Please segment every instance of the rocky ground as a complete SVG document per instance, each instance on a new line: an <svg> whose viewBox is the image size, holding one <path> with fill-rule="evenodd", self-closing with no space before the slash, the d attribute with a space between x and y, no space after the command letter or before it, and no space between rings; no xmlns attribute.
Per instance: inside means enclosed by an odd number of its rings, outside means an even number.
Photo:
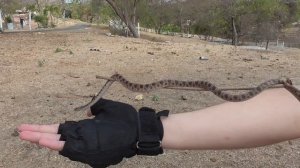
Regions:
<svg viewBox="0 0 300 168"><path fill-rule="evenodd" d="M300 84L300 50L291 48L268 51L223 45L192 39L144 34L144 39L135 39L116 36L110 37L105 35L106 30L95 28L89 28L84 31L72 32L50 32L16 33L0 34L0 129L0 168L17 168L21 167L32 168L52 168L56 167L75 168L89 167L82 164L73 162L60 156L56 153L19 140L14 130L19 124L25 123L48 124L62 122L66 120L79 120L85 118L85 114L81 112L74 112L73 109L88 102L91 96L98 91L105 81L97 79L95 75L110 76L117 71L133 82L146 83L168 78L182 80L208 80L220 87L247 87L254 86L265 80L284 76L293 77L295 83ZM130 168L153 167L171 168L210 167L224 167L244 168L261 167L300 167L300 141L296 140L265 147L245 150L223 151L178 151L168 150L165 154L158 157L137 157L127 160L115 167ZM149 106L158 110L170 109L172 113L184 113L224 102L210 93L201 92L166 90L160 90L144 95L144 99L136 102L135 97L139 94L128 91L118 84L114 84L105 97L111 99L129 103L136 107ZM199 60L200 56L209 60ZM93 52L89 49L98 49Z"/></svg>

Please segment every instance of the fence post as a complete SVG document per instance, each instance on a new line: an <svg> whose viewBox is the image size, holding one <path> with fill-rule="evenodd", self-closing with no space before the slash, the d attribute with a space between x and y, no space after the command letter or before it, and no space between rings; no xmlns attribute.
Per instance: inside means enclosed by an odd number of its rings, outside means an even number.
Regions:
<svg viewBox="0 0 300 168"><path fill-rule="evenodd" d="M32 21L31 16L31 11L29 11L29 26L30 32L32 30L31 21Z"/></svg>
<svg viewBox="0 0 300 168"><path fill-rule="evenodd" d="M140 38L140 25L138 21L138 35Z"/></svg>
<svg viewBox="0 0 300 168"><path fill-rule="evenodd" d="M4 31L3 30L3 26L2 13L1 8L0 11L0 32Z"/></svg>

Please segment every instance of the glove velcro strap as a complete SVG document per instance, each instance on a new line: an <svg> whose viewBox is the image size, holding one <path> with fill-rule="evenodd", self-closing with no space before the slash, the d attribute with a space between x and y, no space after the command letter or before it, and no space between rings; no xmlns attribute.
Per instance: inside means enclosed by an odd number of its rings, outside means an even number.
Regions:
<svg viewBox="0 0 300 168"><path fill-rule="evenodd" d="M137 150L137 154L140 155L148 155L153 156L164 153L163 152L163 151L161 143L163 136L163 127L160 118L162 116L168 116L168 111L163 111L159 113L156 115L155 111L153 109L147 108L146 109L145 107L140 109L138 115L139 115L138 120L139 120L138 125L138 140L136 144Z"/></svg>

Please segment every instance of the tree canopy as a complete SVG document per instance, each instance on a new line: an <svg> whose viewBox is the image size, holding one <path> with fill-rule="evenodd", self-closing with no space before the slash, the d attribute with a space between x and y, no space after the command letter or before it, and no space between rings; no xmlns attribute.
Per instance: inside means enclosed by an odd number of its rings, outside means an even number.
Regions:
<svg viewBox="0 0 300 168"><path fill-rule="evenodd" d="M75 0L70 4L66 4L64 0L56 0L58 7L61 11L66 9L70 11L71 18L80 19L89 22L106 23L112 19L118 18L124 22L134 37L138 37L136 28L138 21L144 28L153 28L159 33L166 31L177 32L182 32L200 34L211 36L217 36L227 38L231 38L233 33L233 23L238 37L256 40L269 40L275 38L281 30L300 19L300 0L200 0L110 0ZM20 7L20 0L0 0L0 8L7 13L11 12ZM34 0L34 7L38 9L42 6L44 12L46 10L58 16L57 8L44 4L46 0Z"/></svg>

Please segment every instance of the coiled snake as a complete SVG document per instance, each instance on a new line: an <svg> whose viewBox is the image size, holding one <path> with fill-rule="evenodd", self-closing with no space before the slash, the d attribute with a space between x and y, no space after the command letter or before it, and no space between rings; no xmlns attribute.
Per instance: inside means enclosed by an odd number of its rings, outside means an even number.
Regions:
<svg viewBox="0 0 300 168"><path fill-rule="evenodd" d="M253 89L241 94L229 94L218 88L213 84L207 81L190 81L168 80L160 80L160 81L148 84L141 84L133 83L125 79L122 75L118 74L113 74L104 86L96 96L86 105L75 108L75 111L83 110L87 110L95 103L101 98L102 98L104 94L112 84L116 81L122 84L126 88L134 92L148 92L159 89L164 88L174 87L185 88L202 88L206 90L210 91L217 96L224 100L232 102L238 102L245 101L259 94L263 91L272 87L276 85L281 85L291 93L300 101L300 90L293 86L292 82L289 78L276 79L272 79L262 83Z"/></svg>

